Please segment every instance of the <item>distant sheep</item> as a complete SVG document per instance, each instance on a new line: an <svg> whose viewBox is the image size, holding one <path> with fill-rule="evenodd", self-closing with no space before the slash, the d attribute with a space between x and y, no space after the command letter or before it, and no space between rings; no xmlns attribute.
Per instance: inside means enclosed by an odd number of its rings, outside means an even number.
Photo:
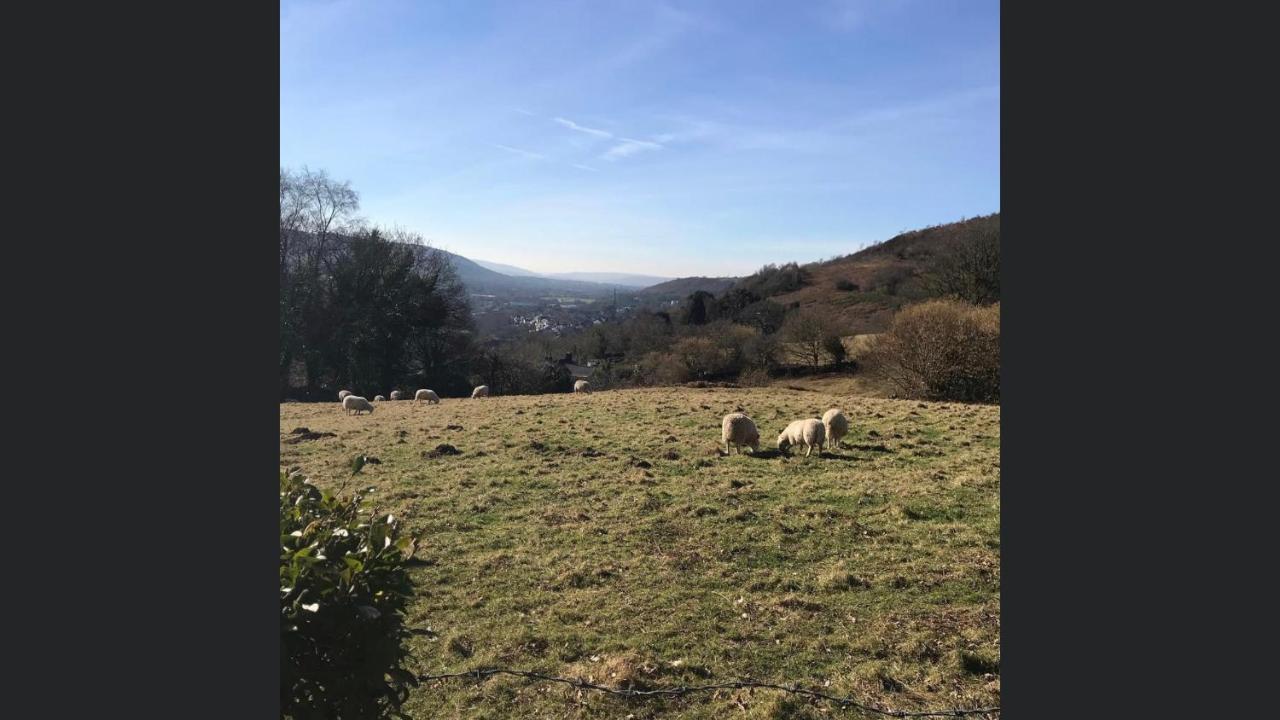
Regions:
<svg viewBox="0 0 1280 720"><path fill-rule="evenodd" d="M791 422L778 437L777 441L778 449L785 453L792 446L804 445L806 449L805 457L809 457L816 446L821 454L825 437L825 429L822 422L818 419L811 418Z"/></svg>
<svg viewBox="0 0 1280 720"><path fill-rule="evenodd" d="M372 400L376 402L381 401L385 401L385 397L381 395L376 395Z"/></svg>
<svg viewBox="0 0 1280 720"><path fill-rule="evenodd" d="M415 394L414 400L415 404L424 400L428 402L428 404L440 404L440 399L434 391L429 389L419 389Z"/></svg>
<svg viewBox="0 0 1280 720"><path fill-rule="evenodd" d="M471 397L476 398L489 397L490 389L488 385L480 385L473 390Z"/></svg>
<svg viewBox="0 0 1280 720"><path fill-rule="evenodd" d="M374 410L373 405L365 398L350 394L345 396L342 402L345 411L350 415L353 411L358 415L362 412L366 411L371 414Z"/></svg>
<svg viewBox="0 0 1280 720"><path fill-rule="evenodd" d="M735 412L724 416L722 420L722 442L724 442L726 455L731 454L731 447L736 447L741 455L741 446L745 445L750 447L753 453L759 451L759 433L756 425L751 418L740 412Z"/></svg>
<svg viewBox="0 0 1280 720"><path fill-rule="evenodd" d="M344 400L347 396L354 394L351 391L343 389L345 390L340 390L338 394L338 398L340 402Z"/></svg>
<svg viewBox="0 0 1280 720"><path fill-rule="evenodd" d="M403 393L399 390L395 390L390 393L390 400L394 401L403 400Z"/></svg>
<svg viewBox="0 0 1280 720"><path fill-rule="evenodd" d="M849 432L849 420L839 408L831 408L823 415L822 420L825 432L825 437L829 448L834 450L839 448L841 439Z"/></svg>
<svg viewBox="0 0 1280 720"><path fill-rule="evenodd" d="M590 393L590 383L586 380L577 380L574 384L573 393Z"/></svg>

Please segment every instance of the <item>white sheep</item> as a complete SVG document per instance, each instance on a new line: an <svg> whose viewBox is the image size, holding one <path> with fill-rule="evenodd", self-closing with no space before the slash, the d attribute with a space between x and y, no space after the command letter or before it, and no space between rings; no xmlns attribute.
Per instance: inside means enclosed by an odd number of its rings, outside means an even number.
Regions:
<svg viewBox="0 0 1280 720"><path fill-rule="evenodd" d="M490 389L488 385L480 385L473 390L471 397L476 398L489 397Z"/></svg>
<svg viewBox="0 0 1280 720"><path fill-rule="evenodd" d="M428 402L428 404L440 404L440 399L434 391L429 389L419 389L415 394L414 400L415 404L424 400Z"/></svg>
<svg viewBox="0 0 1280 720"><path fill-rule="evenodd" d="M345 390L340 390L338 394L338 398L340 402L344 400L347 396L354 394L351 391L343 389Z"/></svg>
<svg viewBox="0 0 1280 720"><path fill-rule="evenodd" d="M841 439L849 432L849 420L839 408L831 408L822 417L826 440L829 448L834 450L839 448Z"/></svg>
<svg viewBox="0 0 1280 720"><path fill-rule="evenodd" d="M354 411L358 416L362 411L366 411L371 414L374 410L373 405L366 399L362 397L354 395L347 395L342 402L345 411L350 415Z"/></svg>
<svg viewBox="0 0 1280 720"><path fill-rule="evenodd" d="M573 393L590 393L590 383L586 380L577 380L574 384Z"/></svg>
<svg viewBox="0 0 1280 720"><path fill-rule="evenodd" d="M399 390L395 390L390 393L390 400L397 401L403 399L403 393Z"/></svg>
<svg viewBox="0 0 1280 720"><path fill-rule="evenodd" d="M777 441L778 449L784 453L792 446L806 445L805 457L809 457L814 447L818 447L820 456L825 438L825 430L821 420L814 418L799 420L791 422L778 437Z"/></svg>
<svg viewBox="0 0 1280 720"><path fill-rule="evenodd" d="M385 401L385 397L381 395L376 395L373 399L373 401L377 402L381 401Z"/></svg>
<svg viewBox="0 0 1280 720"><path fill-rule="evenodd" d="M731 446L736 447L741 455L741 446L745 445L750 447L753 453L759 451L759 433L756 425L751 418L740 412L735 412L724 416L722 420L722 441L724 442L726 455L730 454Z"/></svg>

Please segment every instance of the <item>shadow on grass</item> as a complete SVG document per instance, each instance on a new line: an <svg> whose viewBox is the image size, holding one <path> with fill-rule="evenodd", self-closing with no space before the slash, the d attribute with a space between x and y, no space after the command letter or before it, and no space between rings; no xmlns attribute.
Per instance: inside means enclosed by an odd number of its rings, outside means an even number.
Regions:
<svg viewBox="0 0 1280 720"><path fill-rule="evenodd" d="M745 453L744 456L756 459L766 460L780 457L784 454L776 449L763 449L757 452Z"/></svg>
<svg viewBox="0 0 1280 720"><path fill-rule="evenodd" d="M744 453L743 456L759 460L770 460L782 457L799 458L805 458L804 452L785 453L776 449L770 449L752 453ZM823 451L815 456L819 458L848 461L855 461L863 459L851 454L839 455L827 451Z"/></svg>

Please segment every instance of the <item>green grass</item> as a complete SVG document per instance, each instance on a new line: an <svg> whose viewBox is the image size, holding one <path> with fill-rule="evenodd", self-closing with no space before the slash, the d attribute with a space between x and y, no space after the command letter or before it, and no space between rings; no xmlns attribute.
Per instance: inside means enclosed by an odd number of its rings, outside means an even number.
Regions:
<svg viewBox="0 0 1280 720"><path fill-rule="evenodd" d="M422 536L413 575L418 594L410 614L417 671L446 673L494 664L592 679L609 685L666 686L745 678L820 686L901 710L999 704L999 407L875 399L776 389L656 389L572 395L447 399L437 406L379 402L373 416L347 417L337 403L281 405L282 466L300 466L318 485L340 487L357 452L379 458L347 485L375 488L369 500ZM452 681L415 689L406 708L414 717L751 718L832 716L805 701L771 691L741 691L657 701L629 701L501 676L483 683ZM757 421L765 450L792 418L816 417L833 405L843 408L853 424L844 451L813 458L719 454L720 418L740 407ZM297 426L337 436L283 445ZM428 459L422 454L444 442L463 453Z"/></svg>

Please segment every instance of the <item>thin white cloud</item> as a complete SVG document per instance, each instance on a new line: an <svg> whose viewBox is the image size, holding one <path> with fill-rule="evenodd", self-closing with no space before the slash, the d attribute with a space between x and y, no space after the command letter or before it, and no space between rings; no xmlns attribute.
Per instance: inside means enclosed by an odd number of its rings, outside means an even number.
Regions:
<svg viewBox="0 0 1280 720"><path fill-rule="evenodd" d="M572 130L588 134L599 137L608 138L614 138L612 134L606 131L582 126L570 120L558 116L554 121L559 124Z"/></svg>
<svg viewBox="0 0 1280 720"><path fill-rule="evenodd" d="M652 150L662 149L664 146L658 143L627 138L619 138L622 142L614 146L600 156L603 160L615 160L631 156L641 152Z"/></svg>
<svg viewBox="0 0 1280 720"><path fill-rule="evenodd" d="M547 156L537 153L501 144L493 143L492 146L509 152L533 159L547 160Z"/></svg>
<svg viewBox="0 0 1280 720"><path fill-rule="evenodd" d="M583 165L579 164L572 164L572 167L588 171L595 172L599 172L598 169Z"/></svg>
<svg viewBox="0 0 1280 720"><path fill-rule="evenodd" d="M524 109L516 107L511 107L510 109L515 112L529 116L535 116L537 114Z"/></svg>

